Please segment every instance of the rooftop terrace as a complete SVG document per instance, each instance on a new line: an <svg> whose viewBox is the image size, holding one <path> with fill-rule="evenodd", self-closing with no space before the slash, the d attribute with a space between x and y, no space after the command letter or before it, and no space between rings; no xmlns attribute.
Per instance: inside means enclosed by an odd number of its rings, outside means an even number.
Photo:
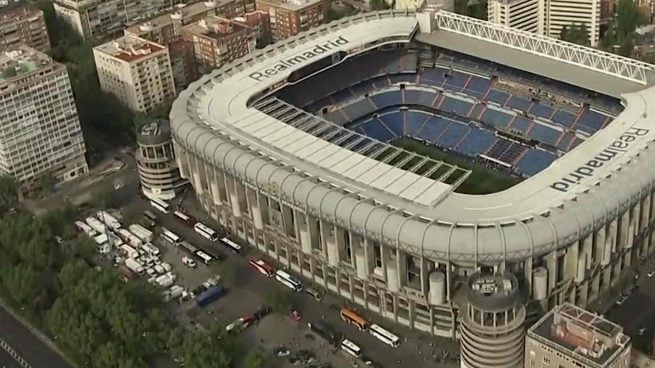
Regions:
<svg viewBox="0 0 655 368"><path fill-rule="evenodd" d="M324 0L265 0L261 1L270 5L280 7L289 10L299 10L312 5L322 2Z"/></svg>
<svg viewBox="0 0 655 368"><path fill-rule="evenodd" d="M528 330L528 335L546 345L554 348L561 352L587 362L589 367L603 367L615 360L617 356L630 341L629 337L624 335L621 327L603 317L589 312L571 304L566 303L553 309Z"/></svg>
<svg viewBox="0 0 655 368"><path fill-rule="evenodd" d="M33 72L39 69L53 64L52 59L47 55L26 46L20 46L20 47L0 53L0 83L4 84L25 75Z"/></svg>
<svg viewBox="0 0 655 368"><path fill-rule="evenodd" d="M165 50L165 47L138 37L130 35L126 35L104 44L95 47L94 49L102 53L107 54L127 62L135 61L148 56L155 52Z"/></svg>

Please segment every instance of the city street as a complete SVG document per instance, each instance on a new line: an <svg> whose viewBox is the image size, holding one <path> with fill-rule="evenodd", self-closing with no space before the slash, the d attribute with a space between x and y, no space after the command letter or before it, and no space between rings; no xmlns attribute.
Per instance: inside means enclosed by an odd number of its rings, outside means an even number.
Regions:
<svg viewBox="0 0 655 368"><path fill-rule="evenodd" d="M20 367L18 363L4 350L0 348L0 367L5 368L18 368Z"/></svg>
<svg viewBox="0 0 655 368"><path fill-rule="evenodd" d="M6 310L0 307L0 337L15 350L18 355L22 357L34 368L70 368L70 366L59 354L55 352L48 346L28 328L16 319ZM0 364L7 360L12 364L7 367L18 367L17 363L4 355L4 350L0 349Z"/></svg>
<svg viewBox="0 0 655 368"><path fill-rule="evenodd" d="M650 259L640 267L640 272L641 276L637 283L638 289L633 292L622 305L616 306L607 313L606 317L622 326L627 334L633 339L633 345L643 349L650 349L650 342L653 338L653 329L655 326L655 309L651 307L655 304L655 277L648 277L647 273L655 268L655 260Z"/></svg>

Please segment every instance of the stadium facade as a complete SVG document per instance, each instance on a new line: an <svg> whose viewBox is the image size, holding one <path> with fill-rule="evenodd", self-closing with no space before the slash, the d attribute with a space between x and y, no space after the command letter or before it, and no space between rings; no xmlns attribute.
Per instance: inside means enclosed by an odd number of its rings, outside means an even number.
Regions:
<svg viewBox="0 0 655 368"><path fill-rule="evenodd" d="M438 335L454 337L466 304L467 277L511 272L516 277L526 309L526 319L535 319L539 311L563 302L586 306L617 282L638 257L652 252L653 185L654 167L652 65L442 11L437 13L385 12L366 14L334 22L278 43L202 77L178 96L170 115L174 145L182 176L189 179L206 212L233 234L304 277L335 292L354 303L401 324ZM457 188L469 178L470 170L406 151L388 142L405 135L525 178L519 183L501 192L479 195L460 193ZM426 112L421 125L412 120ZM387 114L401 114L395 119L384 120ZM536 79L545 89L533 87Z"/></svg>

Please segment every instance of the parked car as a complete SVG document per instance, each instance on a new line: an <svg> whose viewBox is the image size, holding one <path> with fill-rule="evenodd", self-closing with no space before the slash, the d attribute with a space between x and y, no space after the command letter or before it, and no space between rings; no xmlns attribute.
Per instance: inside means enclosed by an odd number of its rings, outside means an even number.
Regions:
<svg viewBox="0 0 655 368"><path fill-rule="evenodd" d="M647 275L649 278L653 278L651 277L655 276L655 269L651 270Z"/></svg>
<svg viewBox="0 0 655 368"><path fill-rule="evenodd" d="M187 256L184 256L182 259L183 264L191 268L196 268L197 266L197 265L196 261L191 258Z"/></svg>
<svg viewBox="0 0 655 368"><path fill-rule="evenodd" d="M312 296L316 301L320 301L323 298L324 294L324 293L315 289L309 288L305 289L305 291L308 295Z"/></svg>

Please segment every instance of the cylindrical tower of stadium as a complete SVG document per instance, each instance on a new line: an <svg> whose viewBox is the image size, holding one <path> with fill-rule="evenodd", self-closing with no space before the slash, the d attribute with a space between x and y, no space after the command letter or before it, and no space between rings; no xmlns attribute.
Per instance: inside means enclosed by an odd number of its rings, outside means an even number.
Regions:
<svg viewBox="0 0 655 368"><path fill-rule="evenodd" d="M142 126L137 135L138 148L135 155L142 190L145 195L151 198L155 197L159 199L168 200L173 199L176 195L176 191L187 182L180 177L180 173L176 162L172 144L170 126L168 120L160 119Z"/></svg>
<svg viewBox="0 0 655 368"><path fill-rule="evenodd" d="M477 273L470 277L467 283L466 298L466 304L460 325L461 339L461 368L517 368L523 366L523 359L525 308L521 302L519 292L518 282L515 276L510 273L491 275L484 275Z"/></svg>

